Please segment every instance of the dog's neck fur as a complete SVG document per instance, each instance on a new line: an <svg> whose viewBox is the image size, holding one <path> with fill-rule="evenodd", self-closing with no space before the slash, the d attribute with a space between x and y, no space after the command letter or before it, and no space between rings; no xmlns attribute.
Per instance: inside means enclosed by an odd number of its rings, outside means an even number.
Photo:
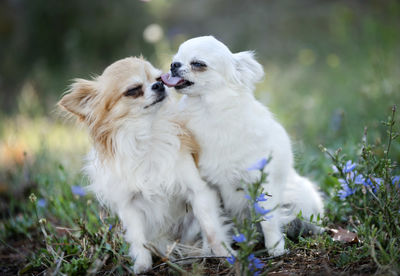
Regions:
<svg viewBox="0 0 400 276"><path fill-rule="evenodd" d="M174 121L170 109L163 107L154 114L134 119L128 119L120 123L120 124L108 139L113 147L112 155L106 155L101 151L103 146L97 145L94 141L94 161L102 167L111 169L114 175L121 180L117 185L128 185L132 193L140 192L149 195L159 193L172 194L176 191L175 182L175 174L170 172L175 170L174 164L176 163L181 145L181 141L179 136L182 132L180 125ZM159 178L166 175L172 176L169 179ZM170 171L169 173L164 173L164 169Z"/></svg>
<svg viewBox="0 0 400 276"><path fill-rule="evenodd" d="M194 114L209 114L213 120L213 121L221 116L230 116L231 113L242 113L246 108L253 108L255 99L252 93L247 91L234 91L230 88L223 88L218 91L218 93L206 94L196 96L188 95L184 95L179 103L179 107L180 111L186 110L191 113L186 117L193 117ZM226 100L229 99L229 102ZM229 97L226 95L230 95Z"/></svg>

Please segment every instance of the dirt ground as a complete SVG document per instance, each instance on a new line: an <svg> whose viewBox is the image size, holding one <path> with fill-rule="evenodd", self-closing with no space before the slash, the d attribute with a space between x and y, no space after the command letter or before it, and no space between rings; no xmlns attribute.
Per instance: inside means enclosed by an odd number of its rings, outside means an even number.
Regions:
<svg viewBox="0 0 400 276"><path fill-rule="evenodd" d="M283 256L277 258L259 257L267 266L268 275L280 276L295 275L370 275L375 273L376 269L371 262L360 263L344 268L338 268L335 264L335 260L339 257L339 253L328 252L315 249L296 249ZM38 239L33 239L22 238L12 241L7 241L7 245L0 243L0 275L8 276L9 275L17 275L25 270L31 254L43 246ZM218 259L209 259L198 262L198 272L204 275L234 275L233 269L228 267L224 264L224 260ZM165 264L161 264L155 269L143 275L177 275ZM28 269L26 275L36 275L42 272ZM192 267L191 264L180 265L189 271Z"/></svg>

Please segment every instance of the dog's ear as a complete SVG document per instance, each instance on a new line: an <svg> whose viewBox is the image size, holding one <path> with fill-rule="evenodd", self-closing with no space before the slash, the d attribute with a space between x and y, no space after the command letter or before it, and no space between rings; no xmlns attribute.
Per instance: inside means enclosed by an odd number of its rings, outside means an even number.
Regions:
<svg viewBox="0 0 400 276"><path fill-rule="evenodd" d="M77 116L82 120L86 118L90 111L91 104L95 96L96 92L96 88L95 81L86 80L82 79L75 79L71 86L70 85L69 93L65 94L62 98L57 104L62 107L69 112Z"/></svg>
<svg viewBox="0 0 400 276"><path fill-rule="evenodd" d="M263 78L264 74L263 68L259 62L254 58L254 52L250 51L246 51L233 54L235 67L234 79L240 84L250 88L253 89L255 83L259 81Z"/></svg>

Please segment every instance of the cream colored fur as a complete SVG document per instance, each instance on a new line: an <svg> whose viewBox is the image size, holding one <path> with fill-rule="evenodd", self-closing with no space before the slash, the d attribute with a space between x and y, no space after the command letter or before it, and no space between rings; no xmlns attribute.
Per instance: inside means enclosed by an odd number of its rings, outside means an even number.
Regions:
<svg viewBox="0 0 400 276"><path fill-rule="evenodd" d="M163 91L163 84L157 80L161 73L146 61L140 58L127 58L118 61L109 66L102 75L93 80L76 79L69 92L63 97L59 104L68 111L77 116L88 127L93 143L93 148L87 156L85 170L90 180L90 188L100 200L118 214L126 231L125 238L130 244L130 254L134 260L134 273L142 272L151 268L152 262L151 252L144 247L150 243L156 246L161 252L165 253L167 245L176 240L190 244L201 230L213 252L219 255L228 255L226 250L221 244L228 241L219 213L219 205L216 193L201 179L192 155L196 144L178 120L175 103L168 95L168 90Z"/></svg>

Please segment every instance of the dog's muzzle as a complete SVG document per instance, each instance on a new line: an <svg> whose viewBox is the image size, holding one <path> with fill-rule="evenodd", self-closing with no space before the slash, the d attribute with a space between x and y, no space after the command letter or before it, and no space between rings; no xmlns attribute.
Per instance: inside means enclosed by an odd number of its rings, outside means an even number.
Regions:
<svg viewBox="0 0 400 276"><path fill-rule="evenodd" d="M151 88L156 94L157 96L155 100L150 104L144 107L146 109L164 100L167 96L164 84L160 81L155 83L154 83Z"/></svg>

